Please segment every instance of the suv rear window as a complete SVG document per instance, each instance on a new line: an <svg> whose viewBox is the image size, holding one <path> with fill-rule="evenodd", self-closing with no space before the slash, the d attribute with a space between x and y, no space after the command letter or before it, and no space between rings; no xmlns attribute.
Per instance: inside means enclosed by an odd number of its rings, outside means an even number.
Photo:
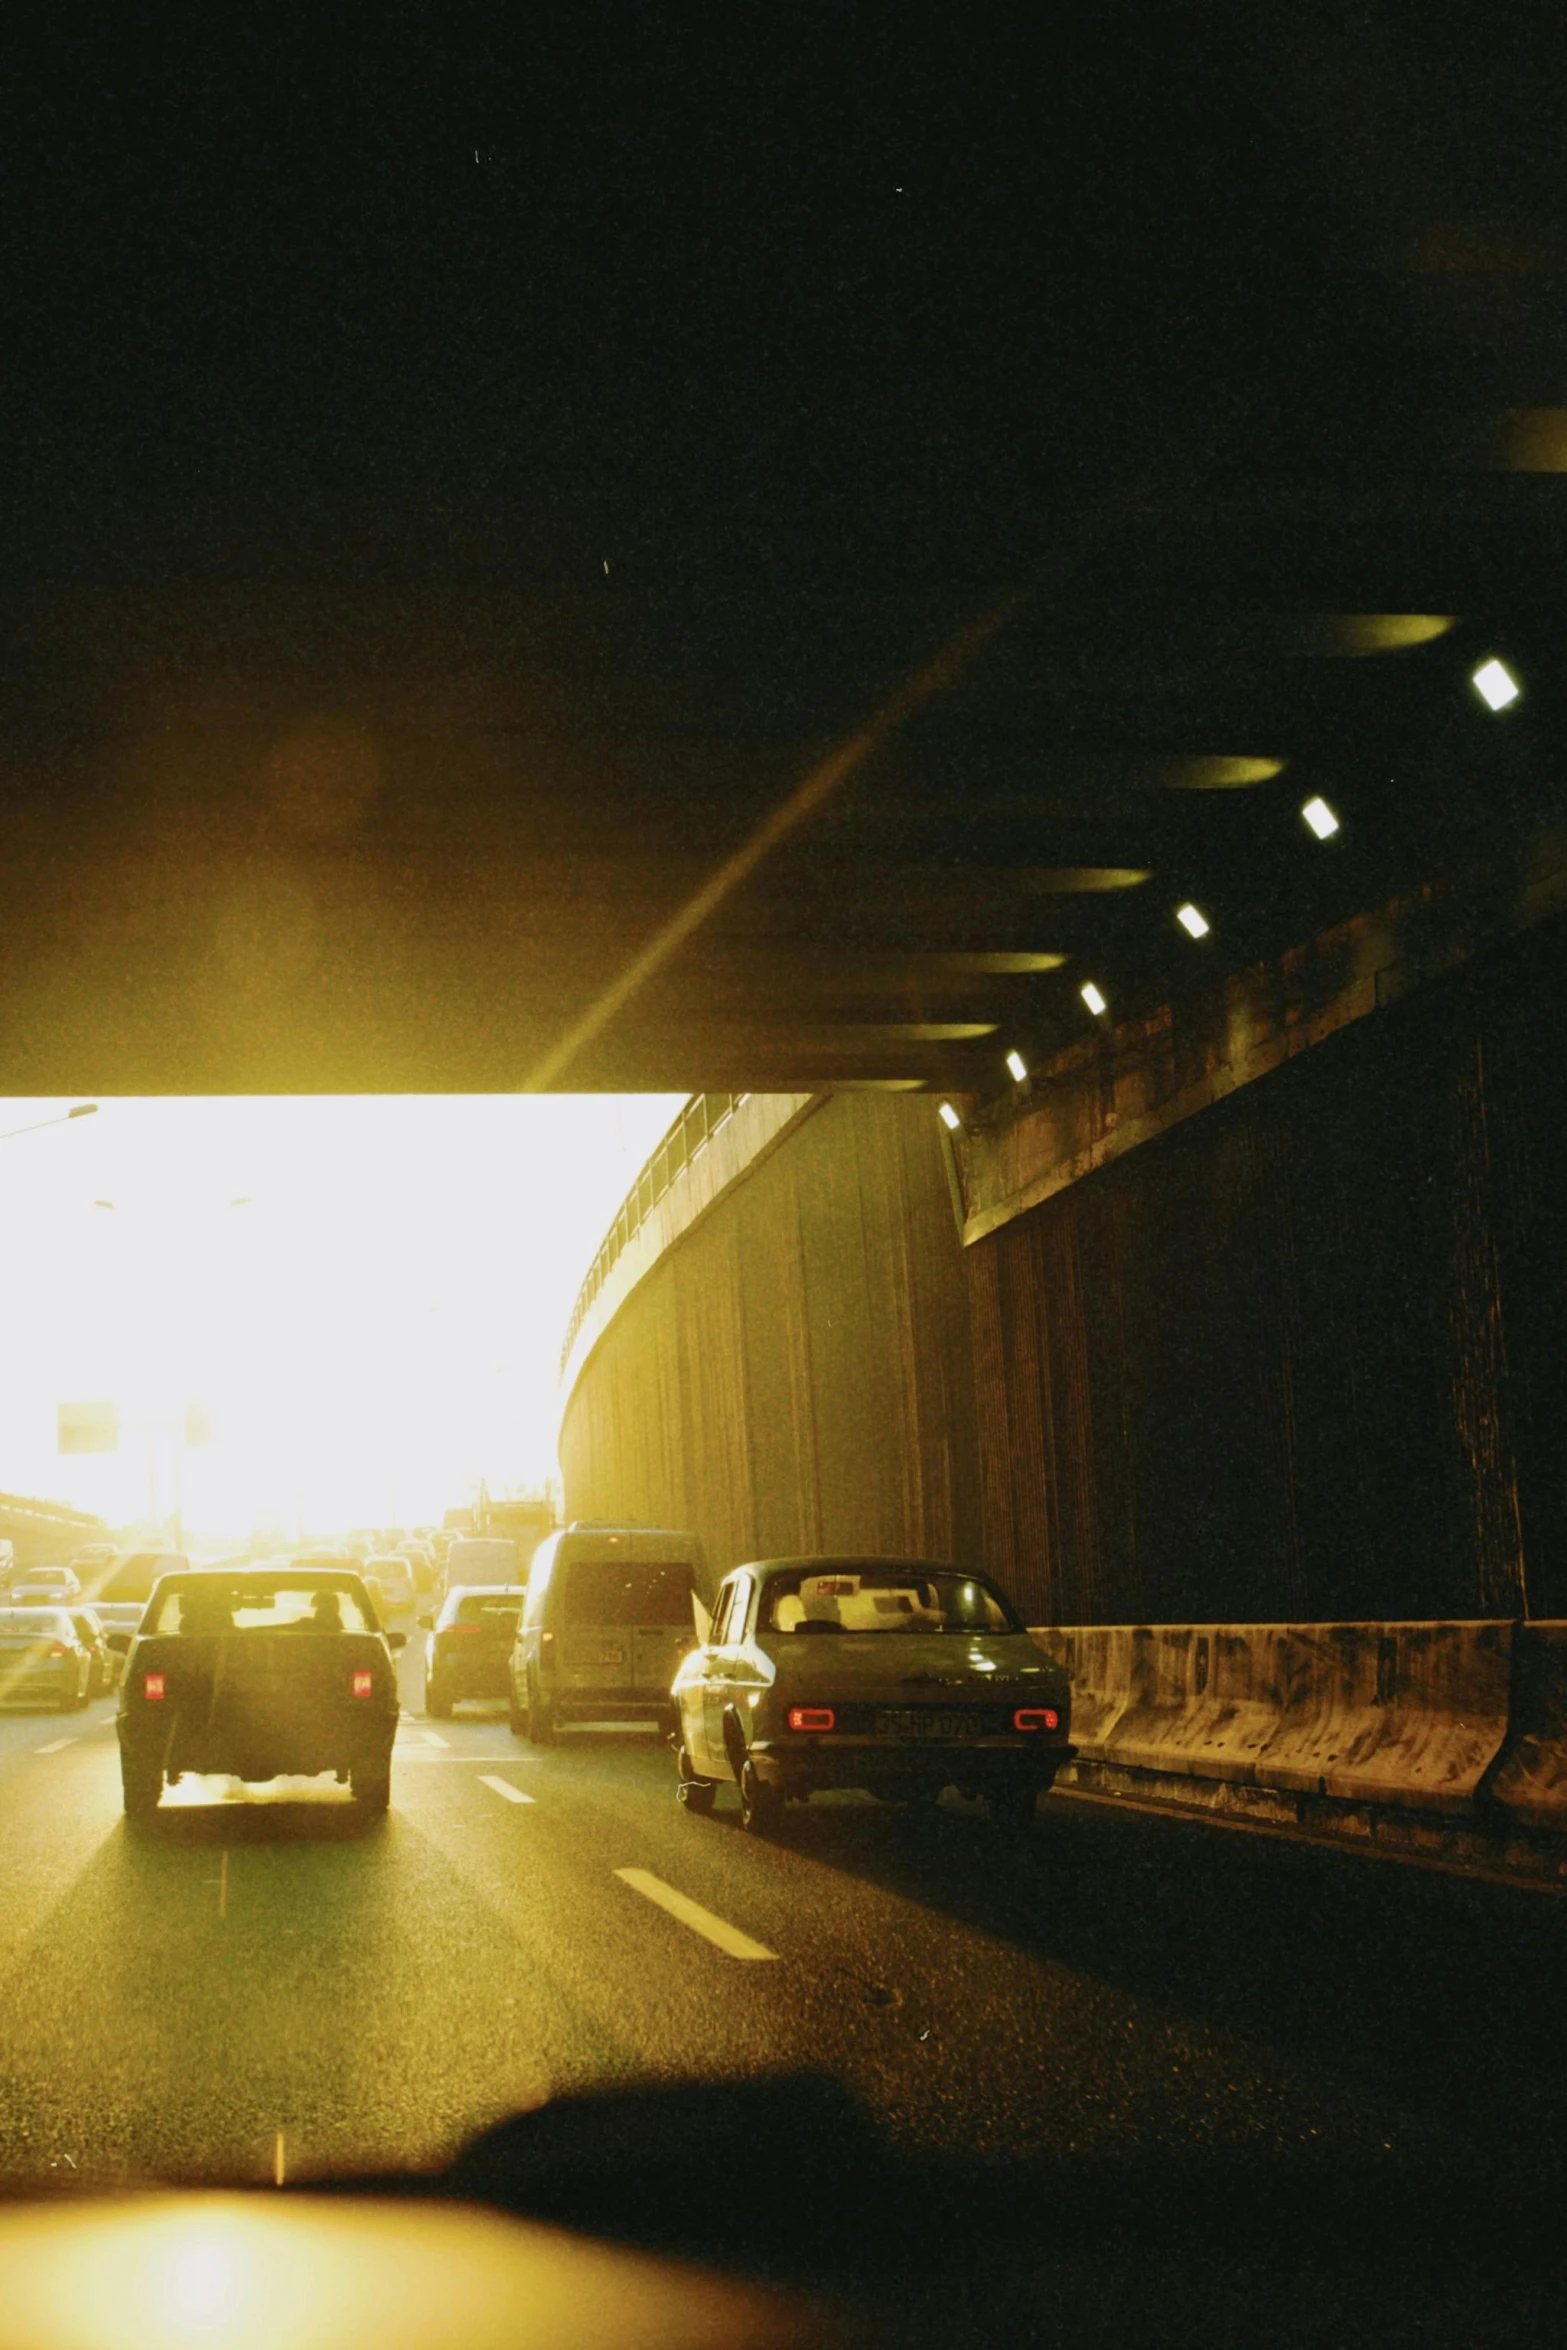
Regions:
<svg viewBox="0 0 1567 2350"><path fill-rule="evenodd" d="M482 1625L486 1630L498 1633L515 1631L520 1616L521 1600L515 1597L505 1600L487 1600L474 1594L462 1598L458 1605L454 1621Z"/></svg>
<svg viewBox="0 0 1567 2350"><path fill-rule="evenodd" d="M692 1567L687 1563L647 1563L618 1560L566 1560L556 1573L562 1586L558 1604L561 1626L691 1626Z"/></svg>

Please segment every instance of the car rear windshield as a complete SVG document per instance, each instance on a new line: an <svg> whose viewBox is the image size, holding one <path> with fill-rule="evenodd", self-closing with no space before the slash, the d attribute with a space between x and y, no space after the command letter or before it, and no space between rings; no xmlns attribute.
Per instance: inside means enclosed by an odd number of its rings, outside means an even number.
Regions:
<svg viewBox="0 0 1567 2350"><path fill-rule="evenodd" d="M72 1637L69 1619L62 1611L43 1608L13 1608L0 1610L0 1636L26 1634L34 1638L66 1639Z"/></svg>
<svg viewBox="0 0 1567 2350"><path fill-rule="evenodd" d="M1024 1629L998 1593L982 1579L959 1572L890 1567L886 1569L803 1570L769 1579L763 1603L761 1629L777 1633L843 1632L1009 1634Z"/></svg>
<svg viewBox="0 0 1567 2350"><path fill-rule="evenodd" d="M252 1631L280 1631L365 1633L375 1630L357 1593L339 1583L298 1576L268 1584L208 1577L170 1582L163 1590L144 1632L159 1635L211 1636Z"/></svg>
<svg viewBox="0 0 1567 2350"><path fill-rule="evenodd" d="M577 1559L564 1562L559 1612L562 1626L691 1626L692 1570L690 1564Z"/></svg>
<svg viewBox="0 0 1567 2350"><path fill-rule="evenodd" d="M468 1624L476 1624L498 1635L515 1631L519 1619L521 1602L515 1598L507 1600L488 1600L478 1596L465 1596L459 1601L452 1620Z"/></svg>

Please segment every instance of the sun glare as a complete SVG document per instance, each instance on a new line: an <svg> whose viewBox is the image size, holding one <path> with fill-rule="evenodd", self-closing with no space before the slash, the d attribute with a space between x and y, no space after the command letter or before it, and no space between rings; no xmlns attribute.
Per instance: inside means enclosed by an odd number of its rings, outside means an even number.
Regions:
<svg viewBox="0 0 1567 2350"><path fill-rule="evenodd" d="M163 1522L180 1506L185 1528L237 1535L269 1523L290 1537L358 1525L425 1522L468 1498L481 1477L492 1490L541 1486L554 1472L558 1348L578 1284L622 1197L683 1097L533 1096L104 1100L96 1117L0 1143L0 1273L7 1301L7 1344L0 1359L0 1488L70 1501L121 1524ZM115 1453L60 1456L55 1443L60 1405L112 1402L122 1431ZM69 1103L0 1103L0 1129L66 1115Z"/></svg>

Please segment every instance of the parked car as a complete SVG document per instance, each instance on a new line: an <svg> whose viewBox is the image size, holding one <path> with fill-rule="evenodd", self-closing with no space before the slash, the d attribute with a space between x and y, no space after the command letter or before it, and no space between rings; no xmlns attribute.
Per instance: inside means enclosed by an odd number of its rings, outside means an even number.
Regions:
<svg viewBox="0 0 1567 2350"><path fill-rule="evenodd" d="M436 1615L422 1615L419 1622L428 1634L425 1649L425 1712L436 1719L449 1718L455 1702L470 1698L507 1696L509 1688L508 1664L524 1596L521 1586L452 1590Z"/></svg>
<svg viewBox="0 0 1567 2350"><path fill-rule="evenodd" d="M90 1700L111 1692L117 1683L122 1660L118 1652L108 1646L107 1631L96 1609L71 1609L70 1617L80 1642L88 1651L91 1662L87 1694Z"/></svg>
<svg viewBox="0 0 1567 2350"><path fill-rule="evenodd" d="M70 1613L63 1607L8 1605L0 1609L0 1702L52 1705L56 1710L74 1710L88 1704L92 1665L91 1651L80 1639Z"/></svg>
<svg viewBox="0 0 1567 2350"><path fill-rule="evenodd" d="M773 1825L786 1800L805 1801L820 1789L852 1787L889 1800L936 1800L947 1786L986 1800L993 1816L1020 1830L1032 1821L1038 1799L1075 1751L1069 1742L1070 1692L1065 1670L1036 1645L998 1585L972 1570L918 1560L814 1557L756 1562L733 1571L720 1588L708 1640L684 1661L673 1683L678 1713L677 1792L687 1810L709 1811L721 1784L738 1785L743 1826L757 1832Z"/></svg>
<svg viewBox="0 0 1567 2350"><path fill-rule="evenodd" d="M139 1632L129 1639L117 1720L125 1811L135 1818L155 1811L164 1783L187 1773L228 1773L248 1782L327 1772L349 1782L356 1803L368 1813L383 1813L389 1801L391 1752L398 1716L398 1691L392 1651L404 1645L403 1633L381 1631L370 1594L358 1574L307 1567L176 1574L160 1580Z"/></svg>
<svg viewBox="0 0 1567 2350"><path fill-rule="evenodd" d="M80 1597L82 1588L78 1574L71 1566L37 1565L13 1572L7 1595L11 1605L35 1604L65 1607Z"/></svg>
<svg viewBox="0 0 1567 2350"><path fill-rule="evenodd" d="M544 1539L534 1554L511 1670L510 1715L514 1731L536 1743L547 1743L563 1721L607 1718L650 1719L674 1728L671 1685L678 1662L697 1642L693 1600L706 1578L701 1546L690 1530L575 1524Z"/></svg>

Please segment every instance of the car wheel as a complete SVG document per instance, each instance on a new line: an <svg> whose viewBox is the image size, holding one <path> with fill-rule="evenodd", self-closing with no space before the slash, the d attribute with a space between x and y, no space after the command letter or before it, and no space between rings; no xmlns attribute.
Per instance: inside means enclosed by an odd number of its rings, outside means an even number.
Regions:
<svg viewBox="0 0 1567 2350"><path fill-rule="evenodd" d="M683 1744L678 1751L676 1796L683 1809L699 1815L706 1815L712 1811L716 1794L716 1783L695 1773Z"/></svg>
<svg viewBox="0 0 1567 2350"><path fill-rule="evenodd" d="M761 1780L753 1762L747 1759L742 1768L739 1781L741 1826L747 1833L762 1835L772 1831L782 1811L783 1801L781 1793Z"/></svg>
<svg viewBox="0 0 1567 2350"><path fill-rule="evenodd" d="M131 1818L148 1818L157 1810L162 1788L163 1771L156 1765L121 1754L121 1764L124 1813Z"/></svg>
<svg viewBox="0 0 1567 2350"><path fill-rule="evenodd" d="M428 1717L439 1719L448 1719L452 1716L453 1700L447 1687L438 1677L431 1677L426 1683L424 1709Z"/></svg>
<svg viewBox="0 0 1567 2350"><path fill-rule="evenodd" d="M522 1739L528 1735L527 1714L518 1700L514 1683L509 1680L507 1694L508 1722L511 1733L515 1738Z"/></svg>
<svg viewBox="0 0 1567 2350"><path fill-rule="evenodd" d="M368 1815L384 1814L388 1808L390 1797L390 1763L351 1768L350 1786L353 1802Z"/></svg>
<svg viewBox="0 0 1567 2350"><path fill-rule="evenodd" d="M1031 1786L996 1790L988 1796L988 1807L991 1818L1009 1834L1020 1835L1030 1832L1036 1815L1037 1790Z"/></svg>
<svg viewBox="0 0 1567 2350"><path fill-rule="evenodd" d="M536 1677L530 1672L527 1679L524 1724L524 1734L531 1744L543 1746L553 1742L555 1727L552 1710L544 1704L538 1688Z"/></svg>

